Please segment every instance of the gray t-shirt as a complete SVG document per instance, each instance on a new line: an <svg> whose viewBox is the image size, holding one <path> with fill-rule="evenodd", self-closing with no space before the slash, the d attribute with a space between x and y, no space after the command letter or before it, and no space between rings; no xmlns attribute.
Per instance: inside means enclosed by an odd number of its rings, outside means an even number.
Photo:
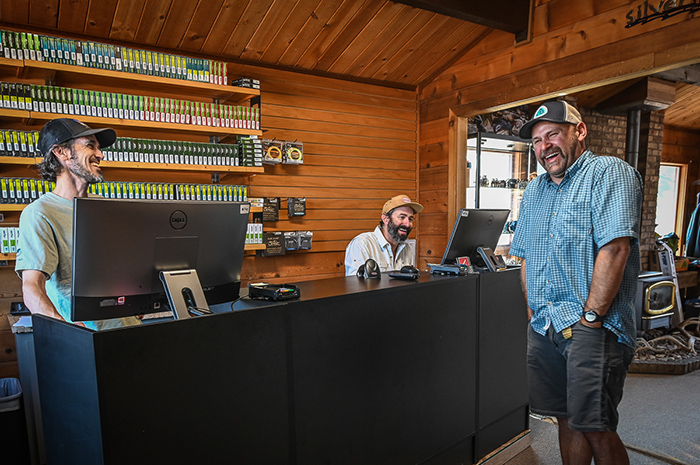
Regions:
<svg viewBox="0 0 700 465"><path fill-rule="evenodd" d="M53 193L48 193L26 206L20 217L20 232L15 269L21 279L23 270L39 270L47 276L46 288L47 294L61 316L70 323L72 261L73 201L61 197ZM140 324L140 319L133 317L125 318L83 322L87 327L94 330L100 330Z"/></svg>

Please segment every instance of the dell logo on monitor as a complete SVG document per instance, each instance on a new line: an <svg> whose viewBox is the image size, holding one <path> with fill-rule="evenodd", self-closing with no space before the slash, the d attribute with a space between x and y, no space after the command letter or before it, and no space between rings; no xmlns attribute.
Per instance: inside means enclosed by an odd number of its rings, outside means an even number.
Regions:
<svg viewBox="0 0 700 465"><path fill-rule="evenodd" d="M183 211L177 210L171 214L170 219L170 225L175 229L183 229L187 224L187 216Z"/></svg>

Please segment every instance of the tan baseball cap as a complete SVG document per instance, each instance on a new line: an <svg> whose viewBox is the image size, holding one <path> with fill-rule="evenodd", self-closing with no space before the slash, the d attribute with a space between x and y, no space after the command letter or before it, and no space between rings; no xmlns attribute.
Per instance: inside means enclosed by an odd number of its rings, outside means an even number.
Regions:
<svg viewBox="0 0 700 465"><path fill-rule="evenodd" d="M382 213L388 214L392 209L402 206L407 206L411 208L416 214L421 212L423 210L423 206L416 202L412 202L408 196L404 194L400 194L389 199L383 206Z"/></svg>

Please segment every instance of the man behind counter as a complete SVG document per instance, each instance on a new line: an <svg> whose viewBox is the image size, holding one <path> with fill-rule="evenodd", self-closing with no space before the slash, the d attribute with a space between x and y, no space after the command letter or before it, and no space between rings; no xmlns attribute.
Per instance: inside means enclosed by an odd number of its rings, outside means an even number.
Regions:
<svg viewBox="0 0 700 465"><path fill-rule="evenodd" d="M73 198L78 197L88 197L88 186L104 180L99 164L104 157L101 150L115 143L116 133L111 128L93 129L74 119L60 118L48 122L40 132L38 146L45 159L39 166L43 179L56 182L54 190L43 195L24 209L20 218L20 238L15 269L22 280L22 291L25 304L33 314L41 314L70 322L73 226ZM140 324L140 319L133 317L125 318L84 322L85 327L97 330Z"/></svg>
<svg viewBox="0 0 700 465"><path fill-rule="evenodd" d="M379 224L374 231L363 233L353 238L346 249L345 260L346 276L351 276L356 274L359 267L371 258L377 262L382 272L401 269L404 265L415 265L414 252L405 242L413 228L414 215L422 211L424 206L416 202L412 202L408 196L402 194L389 199L383 207Z"/></svg>

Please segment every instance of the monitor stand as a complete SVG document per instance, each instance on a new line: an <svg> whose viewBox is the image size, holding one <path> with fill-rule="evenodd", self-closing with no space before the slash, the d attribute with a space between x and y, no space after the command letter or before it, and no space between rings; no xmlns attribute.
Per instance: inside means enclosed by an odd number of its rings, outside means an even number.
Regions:
<svg viewBox="0 0 700 465"><path fill-rule="evenodd" d="M161 271L159 275L164 286L167 297L175 319L182 319L194 317L212 313L209 308L200 283L196 270L192 269L187 270L167 271Z"/></svg>

